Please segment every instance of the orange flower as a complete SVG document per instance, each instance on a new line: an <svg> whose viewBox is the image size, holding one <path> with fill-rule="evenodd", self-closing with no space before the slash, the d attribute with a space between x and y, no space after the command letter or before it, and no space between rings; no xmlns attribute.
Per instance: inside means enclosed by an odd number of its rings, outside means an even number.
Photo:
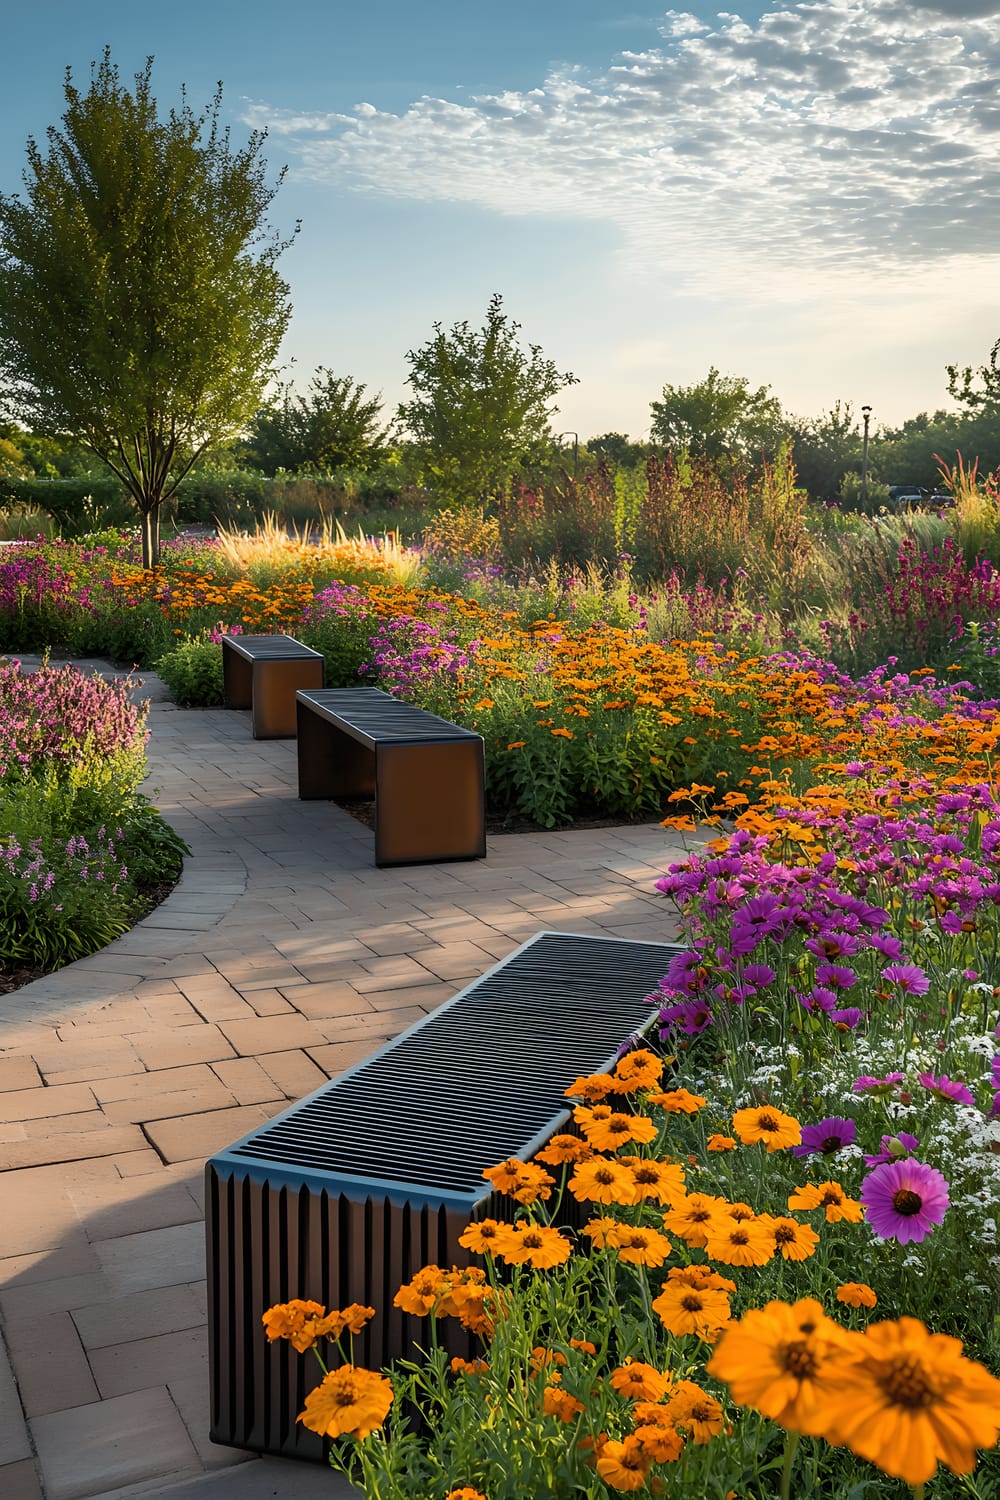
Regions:
<svg viewBox="0 0 1000 1500"><path fill-rule="evenodd" d="M571 1252L570 1243L556 1229L549 1226L517 1223L497 1241L496 1256L512 1264L528 1264L536 1269L545 1269L566 1262Z"/></svg>
<svg viewBox="0 0 1000 1500"><path fill-rule="evenodd" d="M551 1195L551 1186L554 1181L553 1177L542 1168L515 1158L511 1158L493 1167L485 1169L482 1174L499 1191L524 1204L530 1204L540 1199L548 1199Z"/></svg>
<svg viewBox="0 0 1000 1500"><path fill-rule="evenodd" d="M621 1442L609 1439L602 1445L596 1464L598 1474L611 1487L620 1491L635 1491L645 1487L649 1463L641 1444L633 1434Z"/></svg>
<svg viewBox="0 0 1000 1500"><path fill-rule="evenodd" d="M445 1496L445 1500L487 1500L487 1497L480 1491L470 1486L463 1486L457 1489L453 1489Z"/></svg>
<svg viewBox="0 0 1000 1500"><path fill-rule="evenodd" d="M597 1353L597 1346L592 1342L588 1340L582 1340L571 1338L569 1341L571 1347L583 1353L592 1355Z"/></svg>
<svg viewBox="0 0 1000 1500"><path fill-rule="evenodd" d="M846 1283L838 1287L835 1295L838 1302L853 1308L861 1307L874 1308L877 1304L877 1296L871 1287L862 1283Z"/></svg>
<svg viewBox="0 0 1000 1500"><path fill-rule="evenodd" d="M621 1225L619 1220L606 1216L590 1220L583 1227L581 1232L590 1238L596 1248L603 1249L614 1243L613 1236L616 1235Z"/></svg>
<svg viewBox="0 0 1000 1500"><path fill-rule="evenodd" d="M485 1219L469 1225L458 1239L459 1245L477 1254L493 1254L499 1236L510 1229L511 1225L491 1219Z"/></svg>
<svg viewBox="0 0 1000 1500"><path fill-rule="evenodd" d="M544 1162L550 1165L558 1165L590 1159L593 1154L593 1148L577 1136L563 1133L552 1136L546 1146L535 1154L533 1160Z"/></svg>
<svg viewBox="0 0 1000 1500"><path fill-rule="evenodd" d="M737 1143L735 1138L721 1134L714 1134L707 1140L707 1149L711 1152L726 1152L736 1148Z"/></svg>
<svg viewBox="0 0 1000 1500"><path fill-rule="evenodd" d="M572 1422L584 1409L583 1403L559 1386L549 1385L543 1389L542 1410L545 1415L554 1416L564 1422Z"/></svg>
<svg viewBox="0 0 1000 1500"><path fill-rule="evenodd" d="M842 1220L853 1223L861 1222L864 1215L863 1205L848 1197L839 1183L828 1181L820 1184L807 1184L793 1191L788 1197L788 1208L795 1210L809 1210L820 1207L824 1208L827 1223L833 1223Z"/></svg>
<svg viewBox="0 0 1000 1500"><path fill-rule="evenodd" d="M680 1113L693 1114L705 1107L707 1101L705 1097L693 1094L683 1088L649 1095L647 1100L649 1104L658 1106L670 1113Z"/></svg>
<svg viewBox="0 0 1000 1500"><path fill-rule="evenodd" d="M453 1373L467 1375L476 1375L488 1372L489 1367L487 1362L481 1358L468 1361L458 1356L453 1356L450 1362L450 1367Z"/></svg>
<svg viewBox="0 0 1000 1500"><path fill-rule="evenodd" d="M393 1305L414 1316L425 1316L433 1311L448 1286L448 1276L439 1266L431 1265L421 1269L409 1282L401 1286L395 1296Z"/></svg>
<svg viewBox="0 0 1000 1500"><path fill-rule="evenodd" d="M826 1399L824 1365L832 1351L848 1340L848 1334L825 1315L818 1301L803 1298L792 1306L773 1300L762 1309L750 1309L739 1323L727 1330L706 1368L711 1375L729 1384L735 1402L751 1406L787 1429L815 1434L821 1430Z"/></svg>
<svg viewBox="0 0 1000 1500"><path fill-rule="evenodd" d="M574 1111L574 1118L583 1131L589 1144L599 1151L614 1151L619 1147L630 1142L647 1143L657 1135L657 1127L645 1116L613 1111L609 1105L599 1104L591 1108L579 1105Z"/></svg>
<svg viewBox="0 0 1000 1500"><path fill-rule="evenodd" d="M634 1156L623 1156L618 1158L620 1165L628 1167L632 1175L640 1202L652 1201L670 1204L685 1196L685 1181L683 1168L672 1162Z"/></svg>
<svg viewBox="0 0 1000 1500"><path fill-rule="evenodd" d="M346 1365L327 1374L322 1382L306 1397L305 1408L298 1418L310 1431L333 1438L348 1435L363 1439L382 1424L395 1396L390 1381L375 1372Z"/></svg>
<svg viewBox="0 0 1000 1500"><path fill-rule="evenodd" d="M767 1217L767 1227L773 1239L776 1249L785 1260L801 1261L811 1256L819 1243L819 1235L810 1226L786 1217Z"/></svg>
<svg viewBox="0 0 1000 1500"><path fill-rule="evenodd" d="M605 1099L609 1093L613 1091L613 1082L609 1075L603 1074L581 1076L564 1091L567 1098L581 1098L595 1102Z"/></svg>
<svg viewBox="0 0 1000 1500"><path fill-rule="evenodd" d="M630 1399L655 1402L659 1402L673 1382L669 1373L659 1371L648 1364L630 1359L613 1371L609 1377L610 1383L616 1391Z"/></svg>
<svg viewBox="0 0 1000 1500"><path fill-rule="evenodd" d="M661 1425L657 1423L644 1423L636 1426L633 1435L648 1460L652 1462L663 1463L676 1461L683 1451L684 1443L682 1436L673 1427Z"/></svg>
<svg viewBox="0 0 1000 1500"><path fill-rule="evenodd" d="M568 1183L569 1190L578 1201L588 1200L603 1203L612 1203L628 1206L638 1201L638 1193L632 1173L617 1161L604 1157L596 1157L592 1160L578 1163Z"/></svg>
<svg viewBox="0 0 1000 1500"><path fill-rule="evenodd" d="M640 1049L628 1053L618 1061L614 1069L612 1086L615 1092L628 1093L652 1087L662 1075L664 1064L662 1059L645 1049Z"/></svg>
<svg viewBox="0 0 1000 1500"><path fill-rule="evenodd" d="M775 1242L767 1227L753 1220L735 1219L725 1215L706 1228L707 1239L705 1250L709 1258L729 1265L752 1266L763 1265L773 1258L775 1251Z"/></svg>
<svg viewBox="0 0 1000 1500"><path fill-rule="evenodd" d="M823 1419L820 1431L828 1440L848 1447L889 1474L915 1487L932 1479L939 1461L958 1475L969 1473L976 1466L977 1450L993 1448L1000 1432L1000 1381L979 1364L964 1357L960 1339L929 1332L921 1321L904 1316L897 1321L875 1323L837 1348L823 1374Z"/></svg>
<svg viewBox="0 0 1000 1500"><path fill-rule="evenodd" d="M688 1266L671 1267L668 1272L669 1281L697 1289L713 1289L736 1292L736 1283L722 1275L708 1265L696 1263Z"/></svg>
<svg viewBox="0 0 1000 1500"><path fill-rule="evenodd" d="M733 1117L733 1126L739 1139L745 1144L765 1143L769 1152L775 1151L797 1145L801 1142L801 1128L798 1121L771 1106L758 1106L737 1111Z"/></svg>
<svg viewBox="0 0 1000 1500"><path fill-rule="evenodd" d="M649 1227L620 1224L608 1242L618 1249L618 1258L623 1262L655 1267L662 1265L672 1250L670 1240L658 1231Z"/></svg>
<svg viewBox="0 0 1000 1500"><path fill-rule="evenodd" d="M669 1279L663 1286L661 1293L651 1304L667 1331L678 1336L693 1334L710 1341L723 1328L727 1326L730 1318L730 1305L728 1295L723 1291L712 1288L699 1289Z"/></svg>
<svg viewBox="0 0 1000 1500"><path fill-rule="evenodd" d="M678 1383L669 1396L666 1409L677 1428L688 1431L696 1445L704 1445L720 1432L724 1424L723 1409L720 1402L693 1382L685 1380Z"/></svg>
<svg viewBox="0 0 1000 1500"><path fill-rule="evenodd" d="M664 1226L675 1233L693 1248L702 1248L706 1245L708 1228L726 1209L726 1201L722 1198L695 1193L687 1195L676 1201L671 1211L663 1216Z"/></svg>
<svg viewBox="0 0 1000 1500"><path fill-rule="evenodd" d="M342 1313L336 1310L327 1313L322 1305L312 1301L294 1300L286 1304L275 1304L262 1315L262 1321L269 1341L287 1339L300 1354L313 1347L317 1339L323 1337L339 1338L346 1326L352 1333L359 1332L367 1320L374 1315L374 1309L353 1304Z"/></svg>

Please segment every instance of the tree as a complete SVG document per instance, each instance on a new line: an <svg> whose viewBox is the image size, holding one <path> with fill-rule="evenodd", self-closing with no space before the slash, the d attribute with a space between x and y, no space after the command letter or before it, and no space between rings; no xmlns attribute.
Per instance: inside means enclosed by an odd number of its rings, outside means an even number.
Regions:
<svg viewBox="0 0 1000 1500"><path fill-rule="evenodd" d="M375 465L385 452L386 432L380 425L381 395L365 399L366 386L321 366L311 380L307 396L297 395L289 384L281 387L276 397L255 416L248 433L247 449L250 460L272 477L278 470L325 473L344 466L365 470Z"/></svg>
<svg viewBox="0 0 1000 1500"><path fill-rule="evenodd" d="M502 312L502 297L495 293L489 301L485 326L474 332L466 321L456 323L446 335L440 323L434 324L435 334L423 347L406 355L411 368L407 381L415 393L413 400L400 405L398 415L411 434L417 452L435 489L447 502L459 505L496 498L523 464L542 460L551 443L550 403L562 388L577 382L572 373L561 374L536 344L523 351L516 337L521 326Z"/></svg>
<svg viewBox="0 0 1000 1500"><path fill-rule="evenodd" d="M991 348L988 364L974 372L971 367L960 368L953 365L946 367L949 394L972 412L1000 408L1000 368L997 363L1000 358L1000 339ZM978 377L982 389L976 389L975 382Z"/></svg>
<svg viewBox="0 0 1000 1500"><path fill-rule="evenodd" d="M791 430L794 458L798 482L814 500L831 500L839 496L845 474L862 469L863 438L859 425L854 417L851 403L837 400L830 410L813 419L796 419Z"/></svg>
<svg viewBox="0 0 1000 1500"><path fill-rule="evenodd" d="M705 380L687 387L664 386L661 400L650 403L653 416L651 432L653 440L676 452L683 450L695 456L717 460L728 459L747 460L762 453L773 454L788 431L779 400L771 395L768 385L752 392L745 377L723 376L712 366Z"/></svg>
<svg viewBox="0 0 1000 1500"><path fill-rule="evenodd" d="M587 451L618 466L629 467L645 461L649 457L650 449L648 445L631 441L627 436L616 432L609 432L586 440Z"/></svg>
<svg viewBox="0 0 1000 1500"><path fill-rule="evenodd" d="M289 242L266 236L263 218L278 188L267 187L258 131L236 152L218 122L222 85L205 111L195 116L185 99L162 120L150 88L152 57L135 80L134 93L124 87L106 49L83 95L66 72L63 128L49 127L47 155L30 139L23 178L27 200L0 196L0 373L7 376L16 415L37 433L73 433L99 456L125 484L141 515L143 564L154 567L158 557L160 508L203 452L241 431L259 409L290 314L287 284L276 274L275 260Z"/></svg>

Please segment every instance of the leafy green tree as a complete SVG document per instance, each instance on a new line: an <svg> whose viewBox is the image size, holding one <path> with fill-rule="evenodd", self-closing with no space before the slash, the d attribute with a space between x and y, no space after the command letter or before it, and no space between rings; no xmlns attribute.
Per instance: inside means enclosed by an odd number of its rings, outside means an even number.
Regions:
<svg viewBox="0 0 1000 1500"><path fill-rule="evenodd" d="M853 414L851 403L838 400L830 410L813 419L796 419L791 432L794 458L798 482L814 500L833 500L840 493L845 474L861 470L863 443L860 427Z"/></svg>
<svg viewBox="0 0 1000 1500"><path fill-rule="evenodd" d="M516 338L521 327L502 311L502 297L495 293L489 301L485 326L476 332L466 321L457 322L447 334L437 322L434 337L418 350L407 353L414 399L399 406L398 416L409 432L431 485L446 502L457 505L487 502L503 492L512 476L524 465L543 461L552 442L550 404L561 389L577 381L571 373L561 373L536 344L523 349Z"/></svg>
<svg viewBox="0 0 1000 1500"><path fill-rule="evenodd" d="M975 371L970 367L946 366L949 394L970 411L980 411L986 408L1000 408L1000 338L991 348L988 364L980 367Z"/></svg>
<svg viewBox="0 0 1000 1500"><path fill-rule="evenodd" d="M649 457L650 451L649 445L630 441L626 435L614 432L610 432L588 439L586 443L586 451L620 467L629 467L645 461Z"/></svg>
<svg viewBox="0 0 1000 1500"><path fill-rule="evenodd" d="M324 474L344 466L367 471L384 457L387 433L380 424L381 396L365 397L366 386L322 366L317 369L306 395L296 394L290 384L280 387L277 397L258 413L249 427L246 452L249 460L271 477L280 470Z"/></svg>
<svg viewBox="0 0 1000 1500"><path fill-rule="evenodd" d="M266 235L263 218L278 188L267 187L259 132L238 152L218 123L222 85L205 111L196 116L185 100L161 119L150 86L152 57L129 92L106 50L83 94L66 71L63 128L49 127L47 155L30 139L23 179L27 199L0 196L0 373L7 377L16 416L38 433L72 433L102 459L124 484L142 516L143 564L154 567L158 556L160 508L202 453L244 429L260 406L290 314L287 286L274 267L287 242Z"/></svg>
<svg viewBox="0 0 1000 1500"><path fill-rule="evenodd" d="M746 377L724 376L712 365L705 380L686 387L664 385L661 400L651 402L653 440L676 453L683 450L694 456L720 460L748 461L763 454L772 455L789 431L780 403L765 385L752 392Z"/></svg>

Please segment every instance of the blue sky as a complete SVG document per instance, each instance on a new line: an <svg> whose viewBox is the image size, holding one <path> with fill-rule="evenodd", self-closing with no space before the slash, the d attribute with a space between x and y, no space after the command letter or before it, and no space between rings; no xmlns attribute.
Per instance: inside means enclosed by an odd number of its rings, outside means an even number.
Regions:
<svg viewBox="0 0 1000 1500"><path fill-rule="evenodd" d="M556 429L646 435L650 403L664 386L702 379L710 365L770 387L789 411L813 416L839 399L871 404L876 424L947 404L945 364L982 364L1000 330L1000 105L1000 0L812 0L648 8L599 0L283 0L173 0L168 8L140 0L42 0L5 18L5 88L0 100L0 191L18 191L26 139L60 120L65 66L81 85L106 42L126 77L154 54L154 92L166 108L184 83L196 107L223 81L223 110L237 137L266 124L268 163L290 169L271 213L281 230L302 219L302 231L281 262L295 305L285 356L301 384L320 362L384 392L387 414L406 393L406 352L428 339L435 321L480 323L494 290L530 341L580 381L561 395Z"/></svg>

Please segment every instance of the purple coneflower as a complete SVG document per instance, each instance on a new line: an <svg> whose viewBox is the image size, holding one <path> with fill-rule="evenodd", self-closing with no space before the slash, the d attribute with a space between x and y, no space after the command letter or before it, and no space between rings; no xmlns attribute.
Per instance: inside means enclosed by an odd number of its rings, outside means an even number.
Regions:
<svg viewBox="0 0 1000 1500"><path fill-rule="evenodd" d="M859 1197L867 1212L867 1219L875 1235L881 1239L895 1239L901 1244L923 1241L936 1224L940 1224L949 1205L948 1184L942 1174L935 1169L910 1157L877 1166L863 1182Z"/></svg>
<svg viewBox="0 0 1000 1500"><path fill-rule="evenodd" d="M830 1022L840 1030L854 1030L862 1020L863 1012L857 1006L834 1010L829 1013Z"/></svg>
<svg viewBox="0 0 1000 1500"><path fill-rule="evenodd" d="M918 1074L918 1082L938 1098L948 1101L974 1105L975 1101L973 1094L965 1085L958 1081L953 1081L946 1075L936 1076L929 1072Z"/></svg>
<svg viewBox="0 0 1000 1500"><path fill-rule="evenodd" d="M897 986L903 993L924 994L928 991L930 982L926 973L916 965L896 964L887 967L881 971L881 977L888 982Z"/></svg>
<svg viewBox="0 0 1000 1500"><path fill-rule="evenodd" d="M857 1128L853 1120L836 1117L828 1117L814 1125L802 1126L801 1143L791 1148L796 1156L805 1156L815 1153L831 1155L854 1142Z"/></svg>
<svg viewBox="0 0 1000 1500"><path fill-rule="evenodd" d="M852 1091L856 1093L868 1093L886 1095L891 1094L899 1083L903 1082L905 1076L901 1073L888 1073L882 1080L868 1075L863 1075L856 1079L852 1086Z"/></svg>
<svg viewBox="0 0 1000 1500"><path fill-rule="evenodd" d="M831 964L823 964L816 967L815 976L817 984L835 989L845 990L853 986L857 979L857 975L848 967Z"/></svg>

